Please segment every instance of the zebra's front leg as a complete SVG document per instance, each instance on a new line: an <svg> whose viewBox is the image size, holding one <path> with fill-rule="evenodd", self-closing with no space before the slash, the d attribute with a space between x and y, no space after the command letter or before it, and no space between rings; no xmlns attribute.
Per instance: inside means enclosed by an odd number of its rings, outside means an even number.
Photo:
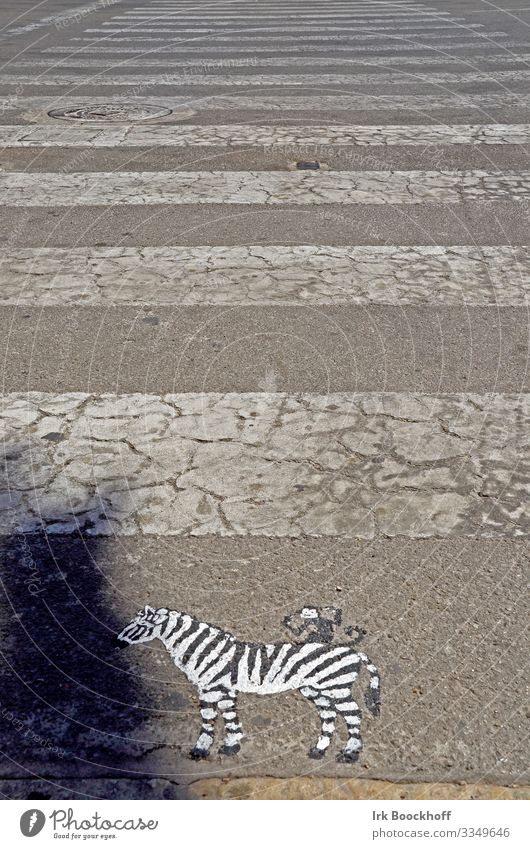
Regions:
<svg viewBox="0 0 530 849"><path fill-rule="evenodd" d="M225 755L236 755L240 750L240 742L243 736L242 726L239 721L237 713L236 696L235 692L228 692L218 703L225 725L225 736L223 745L220 752Z"/></svg>
<svg viewBox="0 0 530 849"><path fill-rule="evenodd" d="M309 757L315 759L319 759L323 757L330 744L332 736L335 730L335 721L336 713L333 700L329 697L324 695L320 692L309 687L304 687L299 691L318 708L321 722L321 733L315 746L309 752Z"/></svg>
<svg viewBox="0 0 530 849"><path fill-rule="evenodd" d="M217 705L215 701L208 701L201 698L200 706L200 710L202 721L201 732L193 749L189 755L194 759L202 759L208 757L214 738L214 727L218 714Z"/></svg>

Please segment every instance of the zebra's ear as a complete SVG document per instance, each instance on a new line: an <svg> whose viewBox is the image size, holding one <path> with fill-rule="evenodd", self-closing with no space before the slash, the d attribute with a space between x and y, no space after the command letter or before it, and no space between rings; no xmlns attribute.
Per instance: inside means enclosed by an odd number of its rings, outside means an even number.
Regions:
<svg viewBox="0 0 530 849"><path fill-rule="evenodd" d="M330 607L324 607L319 612L321 617L327 619L336 625L340 625L342 622L342 609L338 608Z"/></svg>
<svg viewBox="0 0 530 849"><path fill-rule="evenodd" d="M300 611L296 612L296 613L285 616L283 620L283 624L296 636L299 637L306 628L306 624L304 620L300 618ZM298 619L295 624L295 620L298 616Z"/></svg>
<svg viewBox="0 0 530 849"><path fill-rule="evenodd" d="M154 608L148 605L146 605L144 609L144 614L146 614L146 615L154 613Z"/></svg>

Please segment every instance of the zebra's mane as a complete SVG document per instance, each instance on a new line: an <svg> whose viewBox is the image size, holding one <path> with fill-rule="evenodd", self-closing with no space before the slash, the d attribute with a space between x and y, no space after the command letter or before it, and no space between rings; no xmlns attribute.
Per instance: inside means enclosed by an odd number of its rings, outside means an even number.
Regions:
<svg viewBox="0 0 530 849"><path fill-rule="evenodd" d="M159 608L156 612L163 610L168 610L167 617L169 619L173 616L181 619L185 617L191 620L192 627L195 625L205 625L221 636L226 637L241 645L245 645L251 648L260 648L266 645L280 646L289 644L294 647L298 646L303 647L307 642L312 642L316 645L322 645L331 644L331 641L321 640L315 639L310 637L304 640L297 639L271 640L260 643L253 640L246 640L238 637L230 631L208 622L192 614L185 611L181 611L164 608ZM359 641L359 636L354 639L337 641L334 645L348 645L353 647L357 645Z"/></svg>
<svg viewBox="0 0 530 849"><path fill-rule="evenodd" d="M185 611L168 610L168 619L173 616L179 618L183 618L185 617L190 619L193 625L198 625L202 624L223 636L231 637L235 640L237 639L234 634L218 626L208 622L192 614Z"/></svg>

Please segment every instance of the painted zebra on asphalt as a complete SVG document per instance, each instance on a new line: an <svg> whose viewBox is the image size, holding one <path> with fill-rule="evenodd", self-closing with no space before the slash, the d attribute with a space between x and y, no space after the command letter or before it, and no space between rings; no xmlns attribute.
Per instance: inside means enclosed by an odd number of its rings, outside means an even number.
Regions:
<svg viewBox="0 0 530 849"><path fill-rule="evenodd" d="M225 737L221 753L229 755L238 753L243 732L237 713L236 702L238 693L273 694L296 689L318 708L321 722L321 731L318 741L308 754L314 758L322 757L330 744L337 714L343 718L347 726L348 740L338 759L353 762L358 759L362 746L360 729L361 711L352 697L352 685L357 678L362 663L370 674L370 685L365 698L368 709L375 717L380 713L380 682L378 670L364 653L355 650L354 643L333 644L329 642L282 643L264 645L242 642L229 633L199 620L190 615L165 608L154 609L146 605L122 631L117 638L119 645L143 643L159 638L170 654L175 664L198 689L202 722L201 732L190 756L197 758L208 757L214 738L214 723L220 711L225 724Z"/></svg>

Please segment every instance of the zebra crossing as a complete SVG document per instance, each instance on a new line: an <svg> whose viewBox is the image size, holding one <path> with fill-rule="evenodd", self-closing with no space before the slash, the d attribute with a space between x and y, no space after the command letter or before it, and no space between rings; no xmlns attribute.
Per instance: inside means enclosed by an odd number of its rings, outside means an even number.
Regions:
<svg viewBox="0 0 530 849"><path fill-rule="evenodd" d="M524 547L530 534L528 443L530 390L527 379L530 248L525 236L529 194L530 96L526 93L530 44L507 14L486 15L479 3L351 2L225 2L194 7L178 0L121 0L62 10L5 28L6 63L0 77L0 209L0 313L4 375L0 414L3 450L0 531L5 560L29 569L38 592L24 594L24 575L6 575L7 600L27 598L26 622L49 582L48 612L36 612L46 656L80 661L71 687L13 698L19 712L56 729L56 710L65 716L62 738L79 774L45 750L13 753L12 782L24 782L27 768L83 795L78 776L189 781L221 768L235 775L307 773L304 715L293 718L287 703L244 717L246 741L234 767L211 752L210 766L185 760L196 734L192 691L172 694L158 676L174 679L151 651L97 683L111 634L121 631L139 605L170 616L188 608L196 627L215 620L222 640L236 633L254 647L245 656L248 681L278 635L284 615L306 603L339 605L369 630L369 651L384 680L381 721L363 726L365 747L359 775L392 779L521 782L525 763L519 737L521 647L524 641ZM70 580L94 667L56 648ZM322 707L320 749L327 748L337 712L331 703ZM212 707L202 704L202 748L212 748ZM354 757L327 767L339 778L352 775ZM232 739L238 747L242 729L231 705ZM115 703L134 705L121 729ZM77 695L89 721L80 733ZM357 741L357 713L350 714L348 730Z"/></svg>

